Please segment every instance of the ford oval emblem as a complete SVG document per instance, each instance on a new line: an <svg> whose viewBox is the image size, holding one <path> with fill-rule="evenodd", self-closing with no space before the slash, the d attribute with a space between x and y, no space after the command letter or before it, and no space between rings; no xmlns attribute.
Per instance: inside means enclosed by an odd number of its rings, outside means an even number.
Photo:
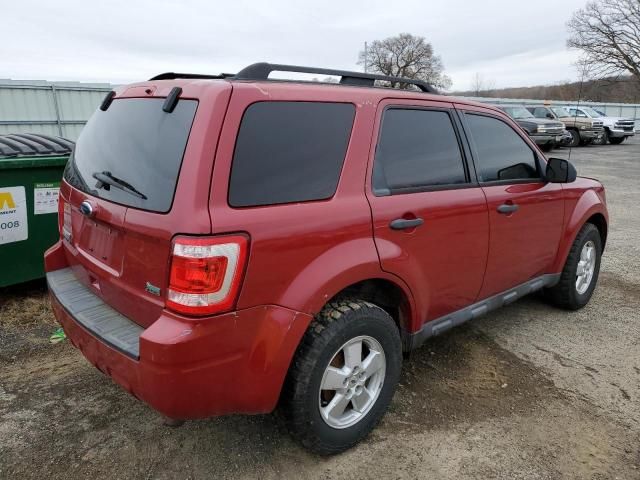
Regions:
<svg viewBox="0 0 640 480"><path fill-rule="evenodd" d="M93 217L95 213L93 207L90 202L89 202L85 200L80 205L79 209L82 214L88 217Z"/></svg>

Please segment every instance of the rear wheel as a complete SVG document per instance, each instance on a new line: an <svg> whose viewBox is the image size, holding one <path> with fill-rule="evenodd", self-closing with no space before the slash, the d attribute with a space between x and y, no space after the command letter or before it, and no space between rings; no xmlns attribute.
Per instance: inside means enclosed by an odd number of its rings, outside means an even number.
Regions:
<svg viewBox="0 0 640 480"><path fill-rule="evenodd" d="M568 256L558 284L548 290L549 298L558 306L571 310L576 310L582 308L589 302L596 285L599 273L602 249L601 237L596 226L588 222L582 228L575 239Z"/></svg>
<svg viewBox="0 0 640 480"><path fill-rule="evenodd" d="M370 303L353 299L329 303L316 317L307 331L295 356L286 381L281 400L281 408L291 433L307 448L317 453L325 455L338 453L352 447L369 433L378 423L386 411L393 396L400 375L402 359L402 349L398 329L393 320L384 310Z"/></svg>
<svg viewBox="0 0 640 480"><path fill-rule="evenodd" d="M581 139L579 132L575 130L572 129L568 131L570 132L572 138L569 144L567 145L570 147L576 147L580 145Z"/></svg>

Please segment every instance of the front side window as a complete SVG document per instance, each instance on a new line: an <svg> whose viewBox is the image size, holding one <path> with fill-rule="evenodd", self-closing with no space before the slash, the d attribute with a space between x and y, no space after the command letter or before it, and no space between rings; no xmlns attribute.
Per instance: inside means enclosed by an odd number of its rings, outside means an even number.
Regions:
<svg viewBox="0 0 640 480"><path fill-rule="evenodd" d="M466 114L468 128L476 150L476 166L478 175L483 182L536 179L540 178L537 166L535 153L521 137L506 123L493 117L473 114Z"/></svg>
<svg viewBox="0 0 640 480"><path fill-rule="evenodd" d="M350 136L355 114L355 105L342 103L300 102L273 102L252 103L245 112L240 127L233 157L228 200L232 207L245 207L327 199L333 196L336 190Z"/></svg>
<svg viewBox="0 0 640 480"><path fill-rule="evenodd" d="M538 107L534 109L533 114L536 118L548 118L546 117L550 114L549 113L546 108Z"/></svg>
<svg viewBox="0 0 640 480"><path fill-rule="evenodd" d="M451 118L446 111L392 108L384 112L374 164L373 181L374 192L378 195L397 193L428 187L463 184L467 182L461 151Z"/></svg>

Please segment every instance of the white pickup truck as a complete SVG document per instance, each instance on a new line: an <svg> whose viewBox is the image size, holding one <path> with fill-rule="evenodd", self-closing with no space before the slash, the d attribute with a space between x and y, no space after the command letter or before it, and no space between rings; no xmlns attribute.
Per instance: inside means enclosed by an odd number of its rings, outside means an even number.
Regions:
<svg viewBox="0 0 640 480"><path fill-rule="evenodd" d="M590 118L599 120L603 122L603 126L605 130L605 140L612 144L620 144L628 137L635 135L635 121L629 118L605 116L592 108L587 106L567 106L566 109L570 112L572 116L576 116L580 118Z"/></svg>

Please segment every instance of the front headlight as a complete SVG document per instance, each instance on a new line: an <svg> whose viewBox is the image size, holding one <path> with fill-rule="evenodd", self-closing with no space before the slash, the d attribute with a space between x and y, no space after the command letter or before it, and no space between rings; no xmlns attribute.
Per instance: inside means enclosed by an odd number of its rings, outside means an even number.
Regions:
<svg viewBox="0 0 640 480"><path fill-rule="evenodd" d="M542 126L538 126L537 129L537 133L545 133L546 131L546 127Z"/></svg>
<svg viewBox="0 0 640 480"><path fill-rule="evenodd" d="M561 123L563 131L564 130L566 130L566 123L565 125L562 121Z"/></svg>

